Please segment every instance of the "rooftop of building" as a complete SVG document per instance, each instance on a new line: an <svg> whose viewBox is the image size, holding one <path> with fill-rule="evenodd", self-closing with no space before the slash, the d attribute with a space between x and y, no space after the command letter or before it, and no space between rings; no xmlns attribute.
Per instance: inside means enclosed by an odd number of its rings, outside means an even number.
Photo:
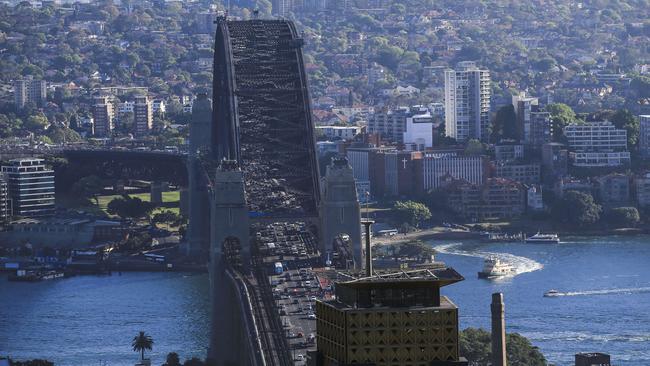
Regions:
<svg viewBox="0 0 650 366"><path fill-rule="evenodd" d="M438 284L440 287L462 281L464 277L450 267L430 266L429 267L409 270L391 269L382 269L374 270L372 276L366 276L365 271L337 271L339 283L343 285L358 286L362 286L365 284L377 284L382 283L386 284L409 283L421 283L425 282Z"/></svg>

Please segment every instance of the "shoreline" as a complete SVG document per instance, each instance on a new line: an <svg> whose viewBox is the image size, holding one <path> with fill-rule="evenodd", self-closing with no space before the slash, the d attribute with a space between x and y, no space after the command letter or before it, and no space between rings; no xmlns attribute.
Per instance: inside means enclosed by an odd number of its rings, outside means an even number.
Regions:
<svg viewBox="0 0 650 366"><path fill-rule="evenodd" d="M379 246L395 244L400 244L415 240L427 240L431 239L450 240L480 240L482 235L478 232L470 231L440 231L440 228L435 228L404 234L397 234L391 237L373 237L373 246ZM557 231L558 235L566 237L586 237L609 236L623 236L646 235L650 235L649 229L633 228L623 228L621 229L593 230L577 231Z"/></svg>

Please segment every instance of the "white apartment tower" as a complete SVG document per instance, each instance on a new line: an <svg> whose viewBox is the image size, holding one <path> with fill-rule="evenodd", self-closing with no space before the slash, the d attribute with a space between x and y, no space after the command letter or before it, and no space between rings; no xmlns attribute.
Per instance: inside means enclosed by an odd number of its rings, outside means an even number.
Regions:
<svg viewBox="0 0 650 366"><path fill-rule="evenodd" d="M146 96L138 96L135 98L134 109L134 115L135 135L140 137L148 135L152 127L153 123L153 104L151 100Z"/></svg>
<svg viewBox="0 0 650 366"><path fill-rule="evenodd" d="M42 106L45 104L47 95L47 85L45 80L34 80L32 76L26 76L24 79L14 80L14 98L17 110L24 108L27 103L32 102L37 106Z"/></svg>
<svg viewBox="0 0 650 366"><path fill-rule="evenodd" d="M460 142L475 138L485 142L489 139L490 87L490 75L488 70L478 68L474 62L460 62L455 70L445 70L445 127L446 135Z"/></svg>
<svg viewBox="0 0 650 366"><path fill-rule="evenodd" d="M92 109L94 124L94 134L99 137L109 137L111 134L114 127L115 107L114 98L111 96L97 96L93 98L93 104Z"/></svg>

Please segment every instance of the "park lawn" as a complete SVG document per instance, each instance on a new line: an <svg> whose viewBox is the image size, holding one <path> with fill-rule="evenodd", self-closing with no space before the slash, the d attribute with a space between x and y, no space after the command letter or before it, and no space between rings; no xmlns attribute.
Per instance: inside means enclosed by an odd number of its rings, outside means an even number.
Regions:
<svg viewBox="0 0 650 366"><path fill-rule="evenodd" d="M107 206L110 201L116 198L122 197L122 195L105 195L103 196L98 196L99 208L103 211L110 216L107 211ZM179 191L168 191L162 193L163 203L179 203L180 197ZM175 207L157 207L152 211L152 215L167 210L179 214L179 206ZM144 201L150 202L150 193L139 193L137 194L130 194L129 197L137 197Z"/></svg>

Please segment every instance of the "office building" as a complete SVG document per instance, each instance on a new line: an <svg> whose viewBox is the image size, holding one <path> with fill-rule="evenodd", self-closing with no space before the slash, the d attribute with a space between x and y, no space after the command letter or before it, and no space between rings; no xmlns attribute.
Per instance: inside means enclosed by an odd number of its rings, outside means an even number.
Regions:
<svg viewBox="0 0 650 366"><path fill-rule="evenodd" d="M53 213L55 206L55 196L54 171L46 167L43 159L35 158L23 158L10 160L8 165L2 166L2 170L7 180L7 184L8 194L12 201L13 216L31 217L45 216Z"/></svg>
<svg viewBox="0 0 650 366"><path fill-rule="evenodd" d="M460 142L472 139L478 139L482 141L488 141L489 137L490 111L490 74L488 70L478 68L474 62L460 62L455 70L445 70L445 121L446 135Z"/></svg>
<svg viewBox="0 0 650 366"><path fill-rule="evenodd" d="M110 137L114 128L115 110L115 106L114 97L107 95L102 96L97 96L93 98L93 104L92 109L94 124L94 134L99 137Z"/></svg>
<svg viewBox="0 0 650 366"><path fill-rule="evenodd" d="M322 366L345 365L367 365L384 366L401 365L424 366L454 366L467 365L467 361L460 357L458 307L445 296L440 295L440 288L464 280L453 268L433 267L418 270L391 272L375 272L370 276L344 274L343 280L335 284L336 296L334 300L316 301L316 316L317 364Z"/></svg>
<svg viewBox="0 0 650 366"><path fill-rule="evenodd" d="M640 129L639 138L638 140L639 152L641 156L646 159L650 158L650 115L639 115Z"/></svg>
<svg viewBox="0 0 650 366"><path fill-rule="evenodd" d="M41 107L45 105L47 96L47 83L43 80L34 80L32 76L26 76L25 78L16 80L14 82L14 99L17 110L24 108L27 103L34 103L37 107Z"/></svg>
<svg viewBox="0 0 650 366"><path fill-rule="evenodd" d="M445 179L449 178L460 179L474 184L481 185L484 180L484 158L475 156L459 156L455 154L435 153L426 153L421 161L422 167L422 188L417 191L423 193L431 190L435 190L443 186Z"/></svg>
<svg viewBox="0 0 650 366"><path fill-rule="evenodd" d="M146 96L142 95L135 97L134 110L134 118L135 136L141 137L146 136L150 133L153 125L153 104L151 100Z"/></svg>
<svg viewBox="0 0 650 366"><path fill-rule="evenodd" d="M433 146L434 122L433 117L426 108L422 108L415 110L412 109L412 115L406 118L406 128L403 134L403 142L406 147L411 150L422 151Z"/></svg>

